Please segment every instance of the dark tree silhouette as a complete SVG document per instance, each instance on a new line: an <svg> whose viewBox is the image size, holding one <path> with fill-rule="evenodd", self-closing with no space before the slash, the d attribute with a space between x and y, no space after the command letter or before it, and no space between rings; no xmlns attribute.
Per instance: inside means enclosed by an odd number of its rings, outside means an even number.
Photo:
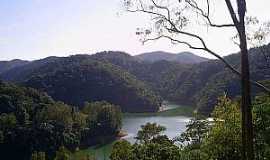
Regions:
<svg viewBox="0 0 270 160"><path fill-rule="evenodd" d="M229 12L227 16L231 16L231 22L222 24L217 24L213 21L210 13L212 13L212 5L210 0L201 1L201 2L194 0L173 0L169 1L153 0L124 0L124 4L128 12L138 12L150 15L154 25L149 28L137 30L136 34L142 36L142 41L145 42L156 40L163 38L168 39L174 43L183 44L192 49L201 50L209 53L219 59L234 73L241 77L242 97L241 109L242 111L242 159L254 160L254 144L251 108L250 84L256 85L269 94L270 93L270 89L258 82L251 80L250 77L248 53L247 36L246 26L248 25L248 22L254 22L254 19L246 16L246 0L235 0L235 4L234 6L232 0L225 0L226 6ZM236 40L237 39L239 45L241 56L241 71L239 71L231 65L221 56L214 51L210 49L203 38L195 32L187 29L188 24L192 21L200 21L196 25L203 22L207 27L224 29L225 28L235 28L237 32ZM264 33L257 32L256 38L261 39L265 36ZM191 16L186 13L195 13L195 16Z"/></svg>

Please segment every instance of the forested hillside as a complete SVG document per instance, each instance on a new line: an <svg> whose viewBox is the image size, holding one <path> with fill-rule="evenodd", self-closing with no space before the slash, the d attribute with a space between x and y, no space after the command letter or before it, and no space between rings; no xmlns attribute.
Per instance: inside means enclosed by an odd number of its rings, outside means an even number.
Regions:
<svg viewBox="0 0 270 160"><path fill-rule="evenodd" d="M121 128L121 112L119 106L116 106L103 101L101 102L86 103L81 110L76 109L76 107L65 104L61 102L56 102L46 94L38 91L34 89L22 87L8 83L0 82L0 149L1 159L18 159L25 160L34 159L35 156L43 157L43 159L54 159L59 148L65 148L71 151L75 151L79 147L99 144L105 140L115 139ZM13 154L15 150L17 154Z"/></svg>
<svg viewBox="0 0 270 160"><path fill-rule="evenodd" d="M26 61L15 59L16 60L6 61L0 61L0 73L2 73L16 67L22 66L30 62Z"/></svg>
<svg viewBox="0 0 270 160"><path fill-rule="evenodd" d="M51 62L53 62L59 58L57 57L48 57L40 60L32 61L23 65L17 67L13 67L9 69L2 73L1 74L1 78L4 80L14 82L19 82L23 81L28 78L31 74L32 73L39 68L40 68L47 64Z"/></svg>
<svg viewBox="0 0 270 160"><path fill-rule="evenodd" d="M172 139L167 136L169 135L163 134L167 127L154 123L147 123L141 126L141 128L137 133L136 139L137 143L133 144L125 140L117 141L114 145L110 157L111 160L121 160L126 158L130 160L146 159L155 160L233 160L238 160L242 159L241 149L242 145L241 136L241 113L239 101L233 101L224 95L219 98L219 102L211 114L213 121L203 116L195 114L193 118L187 123L185 132L182 133L178 136ZM263 159L268 160L270 157L269 149L270 143L269 139L270 129L270 100L269 96L257 96L253 102L252 112L254 116L253 122L254 132L254 140L256 157L255 160Z"/></svg>
<svg viewBox="0 0 270 160"><path fill-rule="evenodd" d="M180 97L186 98L191 97L190 102L194 102L198 108L200 112L209 113L213 110L213 106L217 105L217 98L225 93L232 98L239 96L241 92L240 81L239 77L226 68L224 70L224 64L220 61L211 61L208 63L202 63L198 65L195 65L190 74L191 76L185 80L185 84L192 82L191 88L183 84L177 91L181 91L185 89L190 90L189 94L185 94L189 92L185 92L176 95ZM270 80L270 69L269 65L270 63L269 59L270 55L270 45L269 45L259 48L250 49L249 53L250 63L250 72L252 80L261 81L265 81ZM224 58L231 64L240 72L240 54L234 54ZM252 86L252 93L253 95L257 94L262 91L259 88ZM194 82L199 82L196 86ZM191 89L194 85L196 88Z"/></svg>
<svg viewBox="0 0 270 160"><path fill-rule="evenodd" d="M171 53L167 52L160 51L156 51L154 52L144 53L136 56L136 58L140 59L144 61L151 62L155 62L164 60L168 61L181 63L184 64L193 64L208 61L209 59L198 56L190 52L183 52L176 54Z"/></svg>
<svg viewBox="0 0 270 160"><path fill-rule="evenodd" d="M171 62L164 60L159 61L151 63L141 60L136 57L131 56L126 53L120 52L101 52L90 56L99 61L111 63L118 66L127 71L135 76L140 80L144 82L154 91L160 95L165 99L173 100L174 93L176 88L181 84L183 78L185 78L192 66L191 64L183 64L176 62Z"/></svg>
<svg viewBox="0 0 270 160"><path fill-rule="evenodd" d="M228 69L225 66L220 60L211 60L204 62L191 65L174 62L171 62L163 60L152 63L141 61L136 57L134 58L124 53L108 52L103 52L93 56L101 60L106 61L122 67L150 86L153 90L161 95L165 99L192 106L196 106L200 112L207 114L212 111L217 102L217 98L225 93L227 93L229 97L234 98L240 95L241 89L240 91L239 77L234 74ZM250 59L251 75L252 79L257 81L270 80L270 45L258 48L250 49ZM225 59L236 68L240 70L240 54L233 54L225 57ZM261 90L255 87L252 87L253 94L260 92ZM117 54L119 56L113 56Z"/></svg>
<svg viewBox="0 0 270 160"><path fill-rule="evenodd" d="M13 69L5 75L7 80L11 80L22 84L28 86L39 89L47 93L55 99L65 102L65 103L81 107L88 101L100 101L105 100L109 102L121 106L123 112L154 112L158 110L161 103L161 101L159 97L152 93L144 83L138 80L132 75L118 67L112 64L91 59L90 56L84 55L78 55L76 56L61 58L52 57L42 60L36 61L24 66L17 70Z"/></svg>
<svg viewBox="0 0 270 160"><path fill-rule="evenodd" d="M224 66L222 62L218 60L211 60L199 63L191 64L186 64L164 60L157 61L153 62L145 61L140 58L132 56L126 53L109 51L107 52L102 52L92 55L80 55L63 58L50 57L42 60L32 62L23 66L17 67L2 73L0 77L5 80L17 82L22 82L30 86L41 89L53 97L68 103L76 105L81 105L88 100L107 100L112 103L122 106L123 111L135 112L152 111L157 111L159 105L161 101L157 94L164 99L180 103L197 107L199 111L206 114L210 113L217 102L217 98L225 92L232 98L237 97L240 93L240 89L239 78ZM262 81L270 79L270 57L270 45L252 49L250 51L251 76L253 80ZM224 58L236 68L240 70L240 54L233 54ZM255 87L252 88L253 93L257 93L261 91Z"/></svg>

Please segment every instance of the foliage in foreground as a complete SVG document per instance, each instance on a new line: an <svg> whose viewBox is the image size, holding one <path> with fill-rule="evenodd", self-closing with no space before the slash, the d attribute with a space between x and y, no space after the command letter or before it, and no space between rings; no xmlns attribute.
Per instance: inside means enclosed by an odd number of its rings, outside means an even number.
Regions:
<svg viewBox="0 0 270 160"><path fill-rule="evenodd" d="M134 145L124 140L119 141L114 145L112 153L110 157L113 160L237 160L241 159L241 117L239 103L231 100L224 96L219 99L219 102L212 114L213 120L206 119L201 116L195 115L187 125L187 131L172 140L165 135L161 134L164 129L165 128L154 123L155 124L148 123L142 126L142 128L138 133L137 137L138 141ZM256 158L257 160L270 158L270 137L269 139L270 131L270 97L257 97L253 106L255 137L254 141L255 141Z"/></svg>
<svg viewBox="0 0 270 160"><path fill-rule="evenodd" d="M105 137L114 138L121 128L121 113L119 107L105 102L87 103L81 112L74 107L65 104L61 102L55 102L45 94L29 88L19 87L14 85L0 82L0 150L1 158L6 159L31 159L36 160L53 159L56 155L56 159L66 159L69 153L64 151L66 150L75 151L78 147L91 145L101 143L101 139Z"/></svg>

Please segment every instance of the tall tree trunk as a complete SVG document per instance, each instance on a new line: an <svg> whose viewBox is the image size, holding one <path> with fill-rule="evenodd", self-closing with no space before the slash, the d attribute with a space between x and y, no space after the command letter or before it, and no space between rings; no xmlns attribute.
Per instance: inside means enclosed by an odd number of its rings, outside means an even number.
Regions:
<svg viewBox="0 0 270 160"><path fill-rule="evenodd" d="M242 78L241 76L242 97L241 105L242 111L242 154L244 160L254 160L254 141L253 137L254 137L253 133L252 112L251 100L250 89L250 81L249 62L247 44L246 30L245 25L246 1L245 0L237 0L238 7L239 23L237 26L237 28L239 35L240 40L241 58L241 70Z"/></svg>
<svg viewBox="0 0 270 160"><path fill-rule="evenodd" d="M252 115L250 89L250 82L249 84L250 77L249 68L248 51L246 45L246 39L244 34L241 39L241 66L241 71L242 75L241 79L242 93L242 101L241 105L242 111L242 128L243 136L242 134L243 145L243 149L244 153L246 153L243 157L243 159L254 160L253 132Z"/></svg>

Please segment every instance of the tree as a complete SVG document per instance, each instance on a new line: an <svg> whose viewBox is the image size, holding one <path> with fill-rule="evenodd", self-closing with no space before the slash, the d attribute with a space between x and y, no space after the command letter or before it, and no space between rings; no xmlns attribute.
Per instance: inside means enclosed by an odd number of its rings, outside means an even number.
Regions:
<svg viewBox="0 0 270 160"><path fill-rule="evenodd" d="M213 120L212 124L207 134L201 147L201 150L208 155L208 159L225 160L237 160L241 159L241 122L240 107L238 103L233 101L229 99L225 96L219 98L219 102L212 114Z"/></svg>
<svg viewBox="0 0 270 160"><path fill-rule="evenodd" d="M124 140L119 141L114 144L110 157L113 160L178 160L182 159L181 151L179 147L175 145L174 144L166 135L160 135L160 134L165 128L155 123L147 123L147 124L140 127L142 128L137 134L137 140L139 137L139 143L136 143L132 145L128 142Z"/></svg>
<svg viewBox="0 0 270 160"><path fill-rule="evenodd" d="M16 108L16 112L15 112L17 119L18 123L22 125L25 124L27 124L29 120L29 114L28 114L26 109L24 107L20 106L19 106Z"/></svg>
<svg viewBox="0 0 270 160"><path fill-rule="evenodd" d="M113 146L113 147L110 157L111 160L132 160L133 156L132 150L132 146L128 141L124 140L119 140L121 141L117 141Z"/></svg>
<svg viewBox="0 0 270 160"><path fill-rule="evenodd" d="M0 115L0 129L3 131L5 131L11 128L13 129L13 127L14 129L17 123L16 116L12 113L8 114L4 113Z"/></svg>
<svg viewBox="0 0 270 160"><path fill-rule="evenodd" d="M186 131L179 136L181 137L177 137L173 140L178 141L185 146L189 146L192 148L200 148L200 146L202 143L202 141L206 136L209 130L209 124L208 120L203 117L198 115L199 114L195 114L194 116L189 122L186 126Z"/></svg>
<svg viewBox="0 0 270 160"><path fill-rule="evenodd" d="M141 126L141 130L138 131L136 139L140 141L140 142L144 142L145 143L149 142L154 138L160 135L161 133L162 132L166 130L166 128L155 123L146 123L146 124Z"/></svg>
<svg viewBox="0 0 270 160"><path fill-rule="evenodd" d="M77 111L74 106L70 106L60 102L56 102L46 95L33 89L20 87L18 86L0 82L0 100L1 96L5 101L1 101L0 108L2 109L0 112L0 155L3 157L9 157L9 159L33 159L37 160L50 159L62 160L66 159L70 159L69 155L69 151L75 151L78 147L87 145L84 140L88 138L92 140L110 138L110 139L115 138L121 127L121 112L119 107L105 102L96 102L88 105L93 107L86 108L86 111ZM94 118L95 125L89 124L88 119L90 119ZM103 125L99 126L96 124L107 121ZM87 130L90 134L84 134ZM95 142L91 144L97 144L101 142ZM15 149L17 154L13 154ZM90 159L88 156L84 158ZM95 134L91 134L93 131Z"/></svg>
<svg viewBox="0 0 270 160"><path fill-rule="evenodd" d="M63 146L62 145L56 153L56 155L54 159L55 160L70 160L70 152Z"/></svg>
<svg viewBox="0 0 270 160"><path fill-rule="evenodd" d="M86 103L83 109L82 108L82 113L86 115L86 124L87 130L85 130L83 135L82 138L84 143L89 143L87 144L93 143L93 141L99 142L100 143L104 143L106 140L106 138L111 138L119 133L122 123L122 117L120 107L109 103L104 101L99 102L87 103Z"/></svg>
<svg viewBox="0 0 270 160"><path fill-rule="evenodd" d="M153 0L148 0L144 1L138 0L124 0L124 4L129 12L138 12L148 14L152 16L151 19L153 22L153 28L140 29L135 33L143 36L142 42L145 42L165 38L170 40L174 43L187 45L190 49L202 50L209 53L219 59L234 73L241 77L242 99L241 107L242 115L242 159L254 159L254 139L252 121L251 106L250 83L251 83L261 88L270 94L270 90L266 87L259 83L250 79L248 52L246 26L247 26L246 19L246 0L235 0L236 6L233 5L231 0L225 0L226 6L229 12L227 16L231 16L231 22L222 24L217 24L213 21L210 13L212 12L211 1L207 0L201 2L194 0L171 0L167 1ZM209 48L204 39L199 35L187 27L193 20L197 21L196 25L203 23L212 28L234 28L237 32L237 37L241 54L241 70L240 72L231 65L221 56ZM263 34L258 34L257 39L266 36ZM201 45L193 45L194 41ZM195 16L191 15L195 12Z"/></svg>
<svg viewBox="0 0 270 160"><path fill-rule="evenodd" d="M255 140L256 158L259 159L270 159L270 136L269 138L270 130L270 97L260 96L258 97L256 97L255 103L253 108L254 116L255 117L254 120Z"/></svg>

